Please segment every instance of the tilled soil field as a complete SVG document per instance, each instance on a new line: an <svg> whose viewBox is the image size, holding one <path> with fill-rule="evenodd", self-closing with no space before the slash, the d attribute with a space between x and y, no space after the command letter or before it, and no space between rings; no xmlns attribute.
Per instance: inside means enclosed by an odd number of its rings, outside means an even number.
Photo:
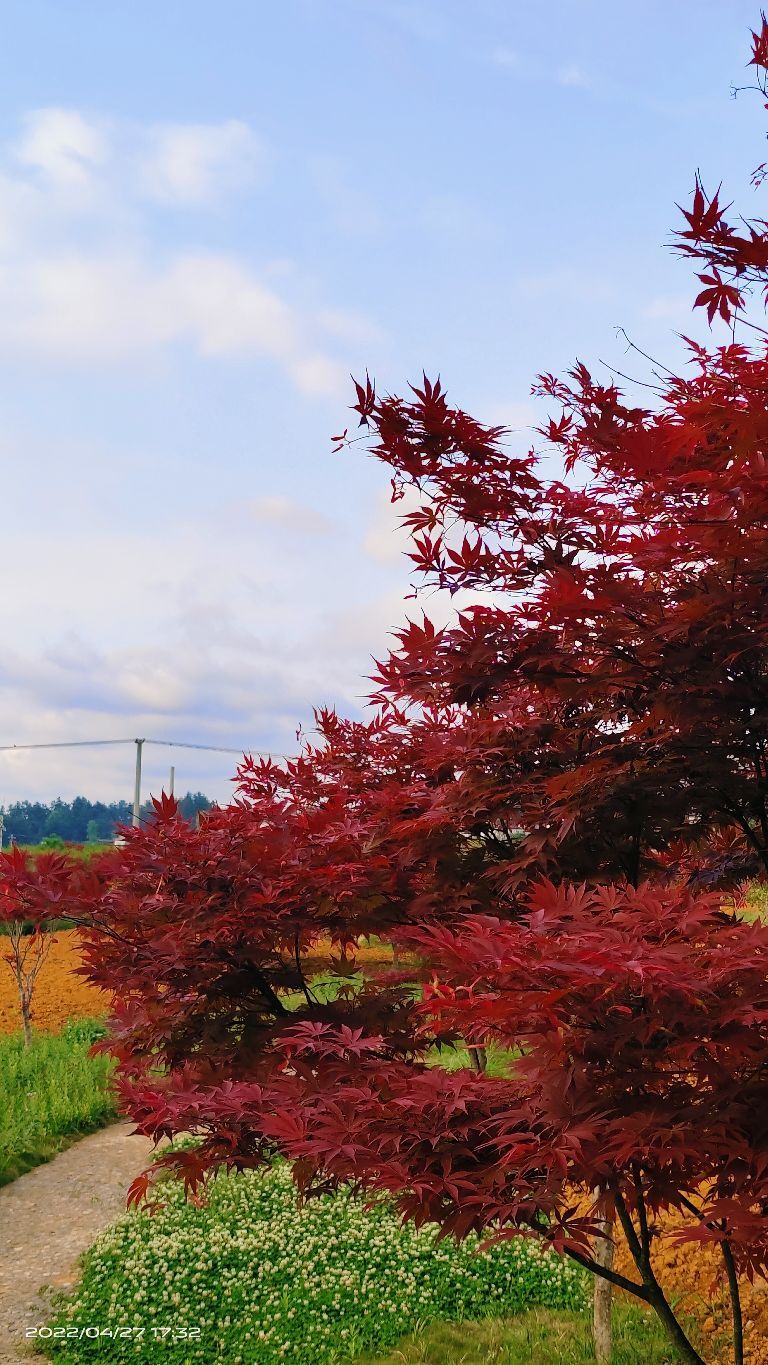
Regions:
<svg viewBox="0 0 768 1365"><path fill-rule="evenodd" d="M46 1032L59 1032L69 1018L96 1017L108 1014L110 1006L109 996L73 973L73 969L80 966L77 930L65 930L56 933L47 958L42 967L36 984L33 1007L33 1028ZM21 1017L15 981L8 963L4 961L7 951L6 941L0 936L0 1033L11 1033L21 1030Z"/></svg>
<svg viewBox="0 0 768 1365"><path fill-rule="evenodd" d="M46 1032L59 1032L69 1018L96 1017L108 1014L110 1006L109 996L73 973L80 964L77 930L63 930L57 932L37 981L34 999L33 1027ZM15 981L8 964L3 961L8 947L0 936L0 1033L18 1032L21 1028L21 1018ZM360 948L356 956L360 966L369 970L392 967L391 951L381 946L369 947ZM320 951L307 961L307 971L320 972L327 968L331 954L329 948L327 952Z"/></svg>

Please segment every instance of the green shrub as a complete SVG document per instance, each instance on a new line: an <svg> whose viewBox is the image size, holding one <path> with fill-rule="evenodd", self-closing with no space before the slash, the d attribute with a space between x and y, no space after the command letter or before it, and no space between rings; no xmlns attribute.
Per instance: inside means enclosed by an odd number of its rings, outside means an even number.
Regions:
<svg viewBox="0 0 768 1365"><path fill-rule="evenodd" d="M104 1021L96 1018L75 1018L67 1021L60 1036L71 1044L83 1044L88 1047L107 1036L108 1030Z"/></svg>
<svg viewBox="0 0 768 1365"><path fill-rule="evenodd" d="M115 1106L108 1082L113 1064L107 1056L88 1056L91 1043L104 1034L104 1025L98 1020L77 1020L69 1023L60 1035L36 1034L27 1049L20 1034L0 1037L0 1091L3 1101L0 1111L0 1186L56 1153L74 1137L99 1127L115 1116Z"/></svg>
<svg viewBox="0 0 768 1365"><path fill-rule="evenodd" d="M153 1214L133 1212L102 1234L86 1257L83 1278L73 1298L62 1303L50 1330L78 1332L93 1323L106 1324L126 1336L38 1341L59 1361L122 1361L141 1351L149 1358L175 1362L214 1361L316 1365L387 1347L420 1324L437 1319L479 1319L519 1311L532 1305L581 1310L588 1300L587 1277L577 1266L520 1238L478 1254L476 1237L459 1246L447 1240L436 1245L434 1228L403 1226L389 1204L365 1211L363 1201L345 1193L313 1199L300 1211L287 1165L278 1163L267 1171L214 1179L205 1208L185 1203L181 1187L169 1181L162 1185L163 1208Z"/></svg>

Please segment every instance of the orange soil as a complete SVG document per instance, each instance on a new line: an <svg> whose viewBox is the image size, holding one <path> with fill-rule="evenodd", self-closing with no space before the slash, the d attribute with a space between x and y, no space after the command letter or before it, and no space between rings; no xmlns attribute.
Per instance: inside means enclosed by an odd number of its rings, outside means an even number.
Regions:
<svg viewBox="0 0 768 1365"><path fill-rule="evenodd" d="M731 1326L730 1303L725 1285L719 1278L722 1264L720 1253L713 1247L703 1247L694 1242L673 1244L664 1239L654 1241L653 1264L657 1277L681 1319L694 1319L697 1329L696 1345L710 1365L731 1365L733 1357L729 1343ZM752 1285L742 1278L740 1285L745 1341L744 1359L748 1365L768 1365L768 1284L761 1279ZM615 1268L631 1279L637 1279L637 1270L622 1236L617 1245ZM670 1217L661 1221L665 1231L679 1225L680 1220Z"/></svg>
<svg viewBox="0 0 768 1365"><path fill-rule="evenodd" d="M47 1032L59 1032L69 1018L82 1017L98 1017L109 1013L110 1003L109 996L72 973L73 969L80 965L77 930L66 930L56 933L37 980L33 1002L32 1027ZM5 958L7 950L6 941L0 936L0 1034L18 1032L21 1028L21 1017L15 980Z"/></svg>
<svg viewBox="0 0 768 1365"><path fill-rule="evenodd" d="M80 966L77 930L64 930L56 933L36 983L33 1005L33 1028L48 1032L59 1032L69 1018L104 1016L110 1012L110 999L108 994L87 983L83 978L73 974L73 969ZM7 947L0 936L0 1035L20 1031L21 1017L15 981L9 966L4 960ZM357 962L370 968L391 966L391 951L380 945L362 946L356 954ZM327 952L320 951L306 962L308 971L320 971L327 968L330 955L330 944Z"/></svg>

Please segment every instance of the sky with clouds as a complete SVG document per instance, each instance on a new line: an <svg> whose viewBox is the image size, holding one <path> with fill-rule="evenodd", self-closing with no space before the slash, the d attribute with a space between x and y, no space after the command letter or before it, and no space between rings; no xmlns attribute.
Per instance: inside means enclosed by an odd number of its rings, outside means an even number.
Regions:
<svg viewBox="0 0 768 1365"><path fill-rule="evenodd" d="M0 87L0 604L0 744L142 736L290 753L316 702L359 714L370 661L405 614L409 575L383 468L356 454L331 454L330 435L347 425L351 373L369 371L394 392L422 373L441 374L451 398L483 420L508 422L524 447L543 411L529 399L533 376L582 360L628 366L620 328L667 364L680 356L675 328L693 332L691 270L663 247L696 171L750 203L749 170L764 157L762 108L749 94L730 100L730 85L742 83L757 6L737 0L552 1L545 7L509 0L219 0L25 2L6 11ZM118 748L0 753L0 800L130 796L132 754ZM235 756L177 751L177 783L226 799ZM147 785L158 791L167 771L168 751L147 751Z"/></svg>

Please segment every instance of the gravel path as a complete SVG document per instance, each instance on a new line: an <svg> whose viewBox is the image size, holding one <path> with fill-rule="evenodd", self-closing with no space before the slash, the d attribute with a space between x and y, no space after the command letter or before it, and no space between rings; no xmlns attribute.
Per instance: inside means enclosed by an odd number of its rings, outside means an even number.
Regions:
<svg viewBox="0 0 768 1365"><path fill-rule="evenodd" d="M120 1122L83 1138L58 1156L0 1189L0 1365L43 1360L25 1337L26 1330L46 1323L51 1291L71 1288L78 1276L78 1259L101 1230L125 1211L126 1191L132 1180L149 1162L152 1145L148 1139L131 1135L132 1123Z"/></svg>

